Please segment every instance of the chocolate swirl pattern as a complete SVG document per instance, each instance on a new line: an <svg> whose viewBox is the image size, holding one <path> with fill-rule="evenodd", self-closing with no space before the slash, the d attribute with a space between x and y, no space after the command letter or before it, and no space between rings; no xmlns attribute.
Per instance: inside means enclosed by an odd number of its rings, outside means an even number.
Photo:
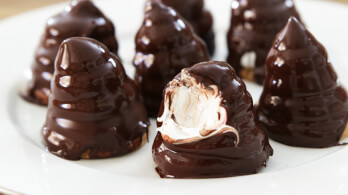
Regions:
<svg viewBox="0 0 348 195"><path fill-rule="evenodd" d="M256 173L261 166L265 166L269 156L273 154L273 150L269 144L268 138L260 127L255 123L253 103L250 95L247 91L244 83L236 74L233 68L228 63L211 61L201 63L185 69L179 74L168 85L163 94L164 98L159 115L157 120L158 132L154 142L152 151L154 160L157 166L156 170L161 177L170 178L213 178L252 174ZM196 101L191 101L191 105L207 97L215 89L219 90L218 96L221 100L219 104L220 109L215 125L209 122L215 115L214 111L210 113L206 121L198 121L198 125L192 125L192 121L196 118L203 120L203 117L196 117L193 113L201 116L201 112L194 112L188 108L179 113L174 109L178 109L179 101L186 101L186 99L175 98L186 91L190 91L189 97L194 97L194 90L188 83L187 77L189 77L199 84L196 85L204 89ZM215 132L219 128L209 129L203 129L208 133L199 138L187 139L184 143L181 139L177 141L171 136L180 131L172 127L181 126L184 131L188 132L195 128L202 127L202 122L206 126L222 126L227 129L220 132ZM164 116L169 108L174 114L166 121L162 120ZM173 89L183 86L189 87L187 90L177 90L176 94ZM186 115L189 119L186 123L180 122ZM176 121L176 126L170 125L169 120ZM223 119L224 123L218 123ZM166 101L169 97L171 101ZM171 129L162 129L171 127Z"/></svg>
<svg viewBox="0 0 348 195"><path fill-rule="evenodd" d="M285 25L289 17L292 16L299 18L299 15L295 8L293 0L233 0L232 5L232 15L230 27L227 38L228 42L229 54L227 60L235 69L238 75L245 79L261 84L262 84L265 77L265 63L266 57L276 35Z"/></svg>
<svg viewBox="0 0 348 195"><path fill-rule="evenodd" d="M189 67L196 63L209 60L209 55L205 44L193 31L189 24L175 10L160 3L152 3L150 2L146 4L144 20L135 38L136 48L136 55L134 58L133 63L136 68L135 80L139 85L148 111L151 116L156 116L158 112L160 104L162 100L162 92L168 82L173 79L175 75L179 73L184 68Z"/></svg>
<svg viewBox="0 0 348 195"><path fill-rule="evenodd" d="M159 2L164 4L173 8L183 17L191 24L196 34L202 38L205 42L208 48L210 55L213 55L215 50L215 35L213 31L213 19L212 15L208 10L204 9L204 0L147 0L150 2Z"/></svg>
<svg viewBox="0 0 348 195"><path fill-rule="evenodd" d="M92 159L93 158L103 158L125 154L137 149L147 141L147 133L149 124L147 116L146 110L141 100L140 94L136 85L126 74L122 64L118 58L113 54L102 44L93 39L87 38L71 38L64 41L61 45L57 57L52 83L52 94L50 95L47 116L42 132L45 143L49 151L56 155L66 159L75 160L82 158Z"/></svg>
<svg viewBox="0 0 348 195"><path fill-rule="evenodd" d="M314 37L296 18L291 17L283 30L278 34L274 43L268 55L266 63L267 72L264 84L264 88L257 111L257 117L271 138L287 145L307 147L325 147L337 145L347 124L348 114L348 98L345 90L340 83L332 66L328 61L327 53L325 49Z"/></svg>
<svg viewBox="0 0 348 195"><path fill-rule="evenodd" d="M72 37L88 37L93 38L101 42L107 46L111 52L117 54L118 46L117 39L116 41L114 27L111 21L89 0L73 0L69 6L67 6L63 12L48 19L47 22L45 31L38 47L35 53L35 59L32 65L32 77L27 86L27 88L23 94L21 94L24 99L37 104L47 105L50 92L50 84L54 70L54 62L61 42L66 39Z"/></svg>

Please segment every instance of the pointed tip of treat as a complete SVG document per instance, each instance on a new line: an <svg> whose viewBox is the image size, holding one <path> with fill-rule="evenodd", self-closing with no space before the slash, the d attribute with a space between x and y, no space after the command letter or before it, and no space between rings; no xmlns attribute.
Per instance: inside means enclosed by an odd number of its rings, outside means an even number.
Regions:
<svg viewBox="0 0 348 195"><path fill-rule="evenodd" d="M155 9L163 9L163 6L160 5L163 5L158 2L154 1L147 1L145 5L145 13L149 12Z"/></svg>
<svg viewBox="0 0 348 195"><path fill-rule="evenodd" d="M95 7L94 3L92 1L88 0L75 0L71 1L70 5L74 7L84 7L84 6L88 7L92 6Z"/></svg>
<svg viewBox="0 0 348 195"><path fill-rule="evenodd" d="M281 31L276 38L280 41L278 42L283 42L283 44L287 47L285 48L292 49L303 48L309 45L313 39L312 40L312 35L308 32L301 22L295 17L291 16L293 17L290 17L286 25Z"/></svg>
<svg viewBox="0 0 348 195"><path fill-rule="evenodd" d="M292 16L288 19L288 21L284 29L283 30L288 37L292 39L296 39L296 36L299 36L308 38L308 34L306 28L304 26L296 17Z"/></svg>
<svg viewBox="0 0 348 195"><path fill-rule="evenodd" d="M73 37L75 38L70 38L62 42L60 49L57 56L57 63L56 65L60 66L64 69L72 64L83 64L87 62L91 62L95 61L101 57L103 55L108 52L108 49L101 43L95 40L90 38L78 37Z"/></svg>
<svg viewBox="0 0 348 195"><path fill-rule="evenodd" d="M180 34L192 34L193 30L191 28L189 24L177 11L170 7L158 1L148 1L145 5L145 13L143 26L147 28L155 26L160 26L158 27L162 29L160 30L166 29L164 33L156 32L155 31L156 36L162 35L167 36L178 36L177 32L180 32ZM151 35L147 36L151 37Z"/></svg>
<svg viewBox="0 0 348 195"><path fill-rule="evenodd" d="M70 5L74 8L86 8L95 7L94 3L92 1L88 0L74 0L72 1L71 1Z"/></svg>
<svg viewBox="0 0 348 195"><path fill-rule="evenodd" d="M150 1L146 3L145 8L145 10L144 23L146 27L148 24L147 22L151 21L151 25L149 26L158 26L165 25L172 26L173 32L179 31L183 32L184 29L191 29L191 28L188 22L174 9L158 1ZM192 33L192 30L189 30L189 33Z"/></svg>
<svg viewBox="0 0 348 195"><path fill-rule="evenodd" d="M287 25L286 25L289 29L293 29L299 31L306 31L305 27L303 25L296 17L292 16L288 19Z"/></svg>
<svg viewBox="0 0 348 195"><path fill-rule="evenodd" d="M98 9L92 1L88 0L74 0L69 4L70 9L68 9L72 14L76 13L88 15L95 16L103 16L102 12Z"/></svg>
<svg viewBox="0 0 348 195"><path fill-rule="evenodd" d="M177 12L172 9L172 8L165 5L158 1L148 1L145 5L145 13L148 13L153 11L157 12L168 13L173 16L176 16L177 14Z"/></svg>

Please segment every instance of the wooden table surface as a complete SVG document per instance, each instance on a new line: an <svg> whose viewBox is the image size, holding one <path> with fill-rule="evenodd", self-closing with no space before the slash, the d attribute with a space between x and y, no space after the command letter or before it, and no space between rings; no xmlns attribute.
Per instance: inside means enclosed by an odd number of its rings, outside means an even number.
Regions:
<svg viewBox="0 0 348 195"><path fill-rule="evenodd" d="M69 2L69 0L0 0L0 19L2 19L19 13L44 6L60 2ZM327 0L330 1L334 1L338 2L347 3L348 5L348 0Z"/></svg>

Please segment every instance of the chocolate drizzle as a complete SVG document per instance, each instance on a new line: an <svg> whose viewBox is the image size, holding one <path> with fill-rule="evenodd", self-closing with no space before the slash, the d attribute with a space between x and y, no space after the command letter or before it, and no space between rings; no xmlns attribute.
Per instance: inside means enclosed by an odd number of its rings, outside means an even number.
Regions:
<svg viewBox="0 0 348 195"><path fill-rule="evenodd" d="M143 23L137 34L135 39L136 47L136 54L133 63L136 68L135 80L139 85L148 111L151 116L156 116L158 112L160 104L162 100L162 92L168 82L173 79L176 74L180 72L183 68L189 67L196 63L209 60L209 56L205 44L199 37L195 35L189 24L171 8L159 3L146 3L145 14Z"/></svg>
<svg viewBox="0 0 348 195"><path fill-rule="evenodd" d="M291 17L285 27L277 36L272 48L269 53L266 62L267 74L264 84L264 88L257 111L258 119L265 129L271 138L287 145L307 147L326 147L336 145L340 139L347 124L348 114L348 99L346 91L339 82L336 74L332 66L327 59L327 53L325 49L303 26L296 18Z"/></svg>
<svg viewBox="0 0 348 195"><path fill-rule="evenodd" d="M232 15L230 28L228 34L228 39L229 55L227 60L235 69L238 75L245 79L257 82L258 84L262 84L265 77L265 60L268 52L271 47L276 34L284 27L289 17L292 16L299 18L299 15L295 8L293 0L234 0L232 3Z"/></svg>
<svg viewBox="0 0 348 195"><path fill-rule="evenodd" d="M93 39L87 38L72 38L65 40L61 45L57 57L54 74L51 87L53 92L50 96L46 121L42 131L45 142L49 151L61 157L72 160L76 160L82 158L102 158L121 155L137 149L147 141L147 133L149 124L145 107L142 103L138 89L133 81L127 77L123 66L118 58L113 54L103 45Z"/></svg>
<svg viewBox="0 0 348 195"><path fill-rule="evenodd" d="M191 24L195 32L199 36L204 40L208 48L210 54L213 55L215 50L215 35L213 31L213 18L211 14L208 10L204 9L204 0L147 0L150 2L159 2L164 4L173 8L183 17Z"/></svg>
<svg viewBox="0 0 348 195"><path fill-rule="evenodd" d="M187 70L198 82L206 86L213 85L217 86L223 99L221 105L226 109L228 117L227 124L235 128L239 134L239 141L237 142L236 135L231 132L222 133L202 140L179 144L175 144L168 142L164 135L158 132L154 142L152 151L154 160L157 166L156 170L161 177L172 178L212 178L252 174L256 173L261 166L265 166L269 156L273 154L273 150L269 144L268 138L263 131L255 122L252 99L250 95L247 91L244 83L241 79L237 77L235 72L231 66L223 62L217 62L211 61L195 65ZM159 117L163 114L164 103L162 103ZM181 80L180 74L174 79ZM162 123L157 123L158 127L162 127Z"/></svg>
<svg viewBox="0 0 348 195"><path fill-rule="evenodd" d="M22 94L22 97L31 102L43 105L47 105L50 92L50 84L54 69L54 62L61 42L66 39L72 37L88 37L93 38L101 42L107 46L111 52L117 54L118 46L117 40L115 38L115 31L112 22L107 18L104 15L90 0L74 0L63 12L48 19L47 22L45 32L35 53L35 60L32 66L32 78L29 82L26 91Z"/></svg>

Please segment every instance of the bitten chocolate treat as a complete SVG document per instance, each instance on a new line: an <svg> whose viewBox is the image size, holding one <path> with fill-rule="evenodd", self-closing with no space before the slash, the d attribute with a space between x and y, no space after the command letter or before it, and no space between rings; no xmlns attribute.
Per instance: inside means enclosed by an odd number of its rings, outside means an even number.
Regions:
<svg viewBox="0 0 348 195"><path fill-rule="evenodd" d="M291 17L283 30L278 34L274 43L268 55L266 63L267 74L264 84L264 89L257 110L257 118L272 139L288 145L307 147L325 147L337 145L342 136L347 124L348 114L348 100L346 91L339 82L336 74L332 66L327 59L327 53L324 47L304 27L296 18Z"/></svg>
<svg viewBox="0 0 348 195"><path fill-rule="evenodd" d="M54 62L61 42L66 39L72 37L88 37L93 38L101 42L107 46L111 52L117 54L118 46L117 39L116 41L114 27L111 21L107 18L104 15L90 0L73 0L69 6L67 6L63 12L48 19L47 22L45 32L35 53L35 59L31 69L32 73L32 77L23 92L21 92L21 96L25 99L36 104L47 105L50 92L50 84L54 70Z"/></svg>
<svg viewBox="0 0 348 195"><path fill-rule="evenodd" d="M192 26L197 34L204 40L207 45L210 54L213 55L215 48L215 35L213 31L213 19L212 15L208 10L204 9L204 0L147 0L150 2L160 2L175 9L175 10L179 12L181 16L185 18Z"/></svg>
<svg viewBox="0 0 348 195"><path fill-rule="evenodd" d="M177 12L161 3L153 3L147 2L145 10L145 14L143 23L137 34L135 39L136 47L136 54L133 63L136 68L135 80L139 85L148 111L151 116L157 116L162 99L162 93L167 83L173 79L183 68L189 67L199 62L205 61L209 60L209 55L205 44L194 32L186 20L179 16Z"/></svg>
<svg viewBox="0 0 348 195"><path fill-rule="evenodd" d="M233 68L228 63L211 61L198 64L190 68L183 69L167 86L163 94L164 100L161 106L161 110L157 119L157 135L154 142L152 151L154 160L157 166L156 170L162 178L211 178L253 174L261 167L266 165L266 162L273 151L263 130L256 125L254 116L253 101L243 81L237 77Z"/></svg>
<svg viewBox="0 0 348 195"><path fill-rule="evenodd" d="M295 8L293 0L232 0L232 15L230 28L228 34L228 41L229 55L227 60L235 69L238 75L244 79L262 84L265 77L265 59L276 35L285 25L290 16L295 16L299 19L299 15Z"/></svg>
<svg viewBox="0 0 348 195"><path fill-rule="evenodd" d="M94 39L86 38L71 38L64 41L60 47L55 65L55 70L51 86L52 92L49 98L47 117L42 132L45 143L49 151L58 156L71 160L101 158L122 155L137 149L143 145L147 140L147 133L149 124L145 107L142 103L138 89L134 82L128 78L122 65L119 59L113 54L102 44Z"/></svg>

